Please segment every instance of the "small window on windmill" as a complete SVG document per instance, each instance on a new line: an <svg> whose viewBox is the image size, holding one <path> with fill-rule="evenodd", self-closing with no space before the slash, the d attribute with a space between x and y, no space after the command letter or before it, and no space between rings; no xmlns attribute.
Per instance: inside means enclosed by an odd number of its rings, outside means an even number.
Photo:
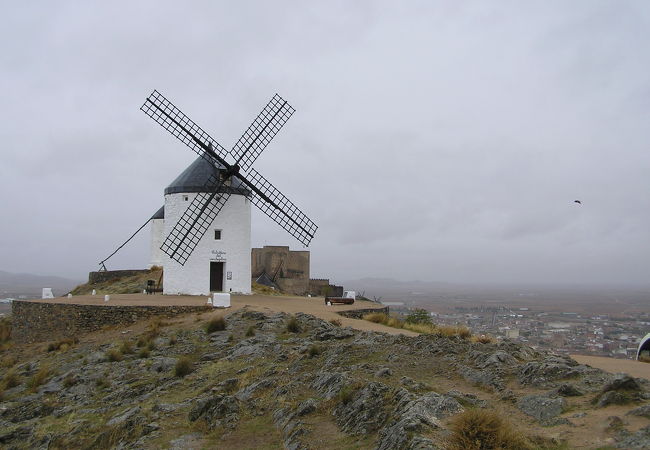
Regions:
<svg viewBox="0 0 650 450"><path fill-rule="evenodd" d="M221 240L221 232L222 230L215 229L214 232L215 240Z"/></svg>
<svg viewBox="0 0 650 450"><path fill-rule="evenodd" d="M189 196L187 195L183 195L183 201L187 201L189 200Z"/></svg>

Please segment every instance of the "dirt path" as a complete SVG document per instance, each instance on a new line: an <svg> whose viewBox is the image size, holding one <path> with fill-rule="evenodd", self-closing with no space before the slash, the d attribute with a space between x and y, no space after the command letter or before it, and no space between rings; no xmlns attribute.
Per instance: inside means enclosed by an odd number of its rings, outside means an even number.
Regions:
<svg viewBox="0 0 650 450"><path fill-rule="evenodd" d="M595 356L571 355L571 357L580 363L585 364L612 373L618 373L623 372L635 377L645 378L650 380L650 363L645 363L634 360L612 358Z"/></svg>

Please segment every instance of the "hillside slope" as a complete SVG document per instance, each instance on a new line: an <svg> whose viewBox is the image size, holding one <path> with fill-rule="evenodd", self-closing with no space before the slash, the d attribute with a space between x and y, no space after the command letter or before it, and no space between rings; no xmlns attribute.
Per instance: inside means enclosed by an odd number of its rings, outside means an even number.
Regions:
<svg viewBox="0 0 650 450"><path fill-rule="evenodd" d="M60 342L45 346L15 347L3 353L2 372L6 387L0 407L0 444L10 448L114 448L305 448L410 449L473 448L462 444L458 429L470 430L484 426L470 421L474 417L500 418L494 433L482 428L484 440L501 438L501 448L642 448L650 444L650 387L646 380L608 374L566 358L512 343L482 344L456 338L394 335L344 328L306 314L265 313L244 309L228 314L223 323L216 319L223 311L177 319L172 323L151 322L89 335L80 342Z"/></svg>

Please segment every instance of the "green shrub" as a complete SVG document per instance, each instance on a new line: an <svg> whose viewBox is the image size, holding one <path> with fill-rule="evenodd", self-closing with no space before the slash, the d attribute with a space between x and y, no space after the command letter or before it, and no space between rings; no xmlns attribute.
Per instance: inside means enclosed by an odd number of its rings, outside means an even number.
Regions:
<svg viewBox="0 0 650 450"><path fill-rule="evenodd" d="M69 338L63 339L58 341L49 343L47 347L47 351L50 352L60 350L65 351L71 347L78 342L78 338Z"/></svg>
<svg viewBox="0 0 650 450"><path fill-rule="evenodd" d="M174 334L169 337L169 345L175 345L177 342L177 336Z"/></svg>
<svg viewBox="0 0 650 450"><path fill-rule="evenodd" d="M67 388L69 388L75 384L76 384L76 380L74 376L70 373L64 378L63 382L63 386Z"/></svg>
<svg viewBox="0 0 650 450"><path fill-rule="evenodd" d="M321 354L322 353L322 349L319 346L315 345L311 345L308 350L308 356L312 358L317 356Z"/></svg>
<svg viewBox="0 0 650 450"><path fill-rule="evenodd" d="M213 333L217 331L221 331L225 330L226 326L225 318L221 317L217 317L209 320L205 326L205 330L208 334Z"/></svg>
<svg viewBox="0 0 650 450"><path fill-rule="evenodd" d="M101 389L110 387L110 382L105 378L99 378L95 380L95 383L96 387Z"/></svg>
<svg viewBox="0 0 650 450"><path fill-rule="evenodd" d="M533 448L527 439L516 431L509 423L492 410L470 409L456 416L452 421L450 427L452 434L450 440L450 448L456 450L481 450L488 449L521 450Z"/></svg>
<svg viewBox="0 0 650 450"><path fill-rule="evenodd" d="M150 356L150 352L146 347L141 349L140 349L137 355L140 358L147 358Z"/></svg>
<svg viewBox="0 0 650 450"><path fill-rule="evenodd" d="M253 326L249 326L245 334L246 337L250 337L255 336L255 330Z"/></svg>
<svg viewBox="0 0 650 450"><path fill-rule="evenodd" d="M431 317L428 311L421 309L415 309L406 317L405 322L411 324L431 324Z"/></svg>
<svg viewBox="0 0 650 450"><path fill-rule="evenodd" d="M192 362L187 356L181 356L177 361L174 369L174 373L176 377L184 377L189 374L192 370Z"/></svg>
<svg viewBox="0 0 650 450"><path fill-rule="evenodd" d="M300 328L298 321L295 316L292 315L288 320L286 324L286 330L289 332L294 333L298 333L301 331Z"/></svg>

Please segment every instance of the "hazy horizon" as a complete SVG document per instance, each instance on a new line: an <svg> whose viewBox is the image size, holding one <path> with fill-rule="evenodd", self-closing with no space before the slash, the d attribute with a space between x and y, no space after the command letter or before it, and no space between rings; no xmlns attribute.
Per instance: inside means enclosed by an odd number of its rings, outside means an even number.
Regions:
<svg viewBox="0 0 650 450"><path fill-rule="evenodd" d="M407 280L440 280L453 283L482 283L646 285L650 265L649 124L650 108L650 3L638 1L515 2L411 2L245 3L195 1L192 8L169 1L92 3L64 2L7 5L0 20L2 54L0 128L3 143L0 187L5 194L0 205L0 268L13 272L37 273L81 280L163 204L163 190L196 156L138 110L147 95L157 88L228 149L276 91L297 110L254 166L320 226L311 247L312 276L344 281L371 276ZM252 246L279 245L302 246L253 207ZM149 230L145 231L106 264L109 269L145 268L149 260Z"/></svg>

